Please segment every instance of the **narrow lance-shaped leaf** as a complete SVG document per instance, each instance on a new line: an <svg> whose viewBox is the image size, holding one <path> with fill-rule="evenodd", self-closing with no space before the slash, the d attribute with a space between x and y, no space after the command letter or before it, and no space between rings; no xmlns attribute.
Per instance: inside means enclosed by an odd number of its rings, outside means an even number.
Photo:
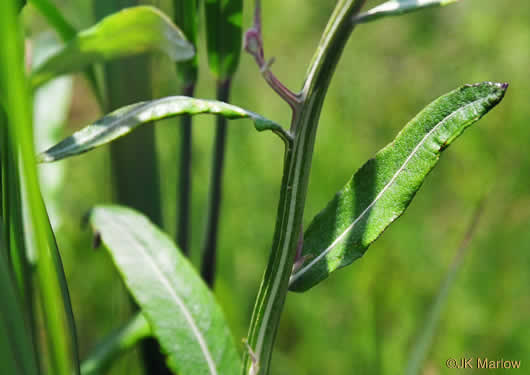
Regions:
<svg viewBox="0 0 530 375"><path fill-rule="evenodd" d="M217 101L198 99L180 96L168 97L152 101L138 103L116 110L93 124L87 126L41 154L39 158L41 162L51 162L83 153L95 148L109 143L127 134L140 125L173 116L185 114L192 115L208 113L227 117L233 119L249 118L253 120L258 131L271 130L287 141L290 137L281 126L259 115L236 106Z"/></svg>
<svg viewBox="0 0 530 375"><path fill-rule="evenodd" d="M240 367L240 361L233 338L228 328L222 311L211 292L204 283L189 262L180 252L168 236L163 233L144 216L130 209L117 206L101 206L93 209L90 215L90 223L110 253L129 290L141 308L162 348L168 355L168 364L172 370L183 375L221 374L226 375L236 374Z"/></svg>
<svg viewBox="0 0 530 375"><path fill-rule="evenodd" d="M205 5L207 33L207 42L209 66L219 80L224 80L229 78L236 72L239 61L242 41L242 12L243 4L242 0L206 0Z"/></svg>
<svg viewBox="0 0 530 375"><path fill-rule="evenodd" d="M469 126L478 120L502 100L508 84L484 82L479 84L463 86L439 98L429 105L407 124L392 143L381 150L358 171L341 191L340 190L326 208L315 217L305 233L300 265L294 271L290 281L290 289L294 291L304 291L312 287L327 277L332 272L351 263L363 255L371 243L377 239L389 225L403 213L420 187L424 179L437 163L441 152Z"/></svg>
<svg viewBox="0 0 530 375"><path fill-rule="evenodd" d="M459 0L390 0L373 8L366 12L360 14L354 18L354 22L359 23L364 23L376 20L380 18L391 16L396 16L432 7L437 7L444 6L461 1Z"/></svg>
<svg viewBox="0 0 530 375"><path fill-rule="evenodd" d="M163 52L176 62L194 57L194 49L181 32L171 21L168 17L155 8L147 6L139 6L126 9L108 16L92 27L79 33L60 50L35 69L31 77L32 87L37 87L59 75L78 71L88 65L97 62L149 52Z"/></svg>

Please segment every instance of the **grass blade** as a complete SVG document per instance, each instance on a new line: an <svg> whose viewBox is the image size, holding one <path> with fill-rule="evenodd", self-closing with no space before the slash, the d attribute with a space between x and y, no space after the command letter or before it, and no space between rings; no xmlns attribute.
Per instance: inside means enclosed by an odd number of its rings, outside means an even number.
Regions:
<svg viewBox="0 0 530 375"><path fill-rule="evenodd" d="M241 366L235 345L221 310L214 297L187 259L178 250L168 236L163 233L144 216L130 209L116 206L100 206L93 209L90 215L90 223L110 253L129 290L136 300L150 324L163 349L168 355L168 365L175 371L183 375L192 374L236 374Z"/></svg>
<svg viewBox="0 0 530 375"><path fill-rule="evenodd" d="M478 120L502 100L507 88L507 84L485 82L480 84L463 86L435 100L406 125L393 142L380 151L360 169L327 206L324 210L315 217L305 233L302 255L302 263L292 275L290 281L290 289L294 291L304 291L312 287L327 277L330 273L351 263L363 255L371 243L377 239L390 224L403 214L428 174L438 162L441 152L468 127Z"/></svg>
<svg viewBox="0 0 530 375"><path fill-rule="evenodd" d="M0 85L8 118L7 136L14 153L18 155L17 164L9 166L20 171L21 196L24 201L18 210L28 215L23 232L25 236L25 246L38 256L36 273L48 346L48 355L50 366L50 373L61 375L79 374L79 368L74 321L68 292L60 258L41 195L38 180L33 140L32 119L32 112L29 87L24 70L23 45L21 30L13 1L0 2L0 39L4 44L4 48L0 49ZM27 205L27 211L22 210Z"/></svg>
<svg viewBox="0 0 530 375"><path fill-rule="evenodd" d="M425 360L432 343L435 332L439 322L442 311L447 302L450 290L460 269L470 243L474 235L483 211L483 202L480 202L473 215L463 238L452 262L449 270L427 317L426 323L417 340L414 345L405 371L405 375L420 375L421 367Z"/></svg>
<svg viewBox="0 0 530 375"><path fill-rule="evenodd" d="M378 19L391 16L396 16L432 7L439 7L448 5L459 1L461 0L390 0L373 8L366 12L360 14L354 18L354 23L365 23L377 20Z"/></svg>
<svg viewBox="0 0 530 375"><path fill-rule="evenodd" d="M194 56L194 49L181 32L164 14L155 8L147 6L138 6L129 8L108 16L92 27L80 32L59 51L44 62L34 70L31 76L32 87L37 87L59 75L78 71L93 63L149 52L161 52L166 54L175 61L185 60Z"/></svg>
<svg viewBox="0 0 530 375"><path fill-rule="evenodd" d="M208 113L227 117L233 119L249 118L253 120L257 131L270 130L284 137L290 137L279 125L254 113L226 103L210 100L196 99L187 97L175 96L131 105L120 109L104 117L95 123L87 126L41 154L39 158L41 162L51 162L83 153L95 148L109 143L127 134L140 125L169 117L185 114L192 115Z"/></svg>

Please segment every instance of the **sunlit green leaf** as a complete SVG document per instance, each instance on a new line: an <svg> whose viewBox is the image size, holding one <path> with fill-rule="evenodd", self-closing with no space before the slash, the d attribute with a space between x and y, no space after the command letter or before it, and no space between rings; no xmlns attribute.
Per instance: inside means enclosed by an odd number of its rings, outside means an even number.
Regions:
<svg viewBox="0 0 530 375"><path fill-rule="evenodd" d="M463 86L439 98L430 104L405 126L394 141L381 150L358 171L347 184L328 204L326 208L315 217L305 233L302 255L302 264L294 271L290 281L290 290L301 291L307 290L327 277L332 272L351 263L362 256L372 242L376 240L390 224L403 213L420 187L424 179L437 163L441 152L469 126L478 120L503 99L508 84L486 83Z"/></svg>
<svg viewBox="0 0 530 375"><path fill-rule="evenodd" d="M357 23L364 23L376 20L380 18L391 16L395 16L432 7L438 7L448 5L459 1L461 0L390 0L373 8L366 12L362 13L355 17L354 21Z"/></svg>
<svg viewBox="0 0 530 375"><path fill-rule="evenodd" d="M144 216L130 209L116 206L100 206L91 210L90 223L111 255L129 290L141 308L161 346L168 355L168 365L179 374L186 375L218 374L227 375L239 373L240 362L234 341L228 328L222 311L211 292L204 283L191 264L180 252L169 237L163 233Z"/></svg>
<svg viewBox="0 0 530 375"><path fill-rule="evenodd" d="M212 71L216 74L218 79L223 80L228 78L234 74L238 66L242 42L242 14L243 4L242 0L205 0L208 57L209 65Z"/></svg>
<svg viewBox="0 0 530 375"><path fill-rule="evenodd" d="M160 52L166 54L175 61L190 59L194 54L193 46L187 41L182 33L171 21L168 17L155 8L147 6L139 6L126 9L108 16L92 27L79 33L77 37L68 42L62 49L45 61L33 71L31 78L32 86L36 87L59 75L78 71L90 64L107 60L149 52Z"/></svg>
<svg viewBox="0 0 530 375"><path fill-rule="evenodd" d="M212 100L197 99L180 96L168 97L152 101L134 104L120 109L104 117L93 124L87 126L41 154L39 158L41 162L53 162L71 156L77 155L106 144L127 134L140 125L173 116L185 114L192 115L208 113L227 117L233 119L249 118L253 120L258 131L271 130L286 139L290 136L279 125L259 115L236 106Z"/></svg>

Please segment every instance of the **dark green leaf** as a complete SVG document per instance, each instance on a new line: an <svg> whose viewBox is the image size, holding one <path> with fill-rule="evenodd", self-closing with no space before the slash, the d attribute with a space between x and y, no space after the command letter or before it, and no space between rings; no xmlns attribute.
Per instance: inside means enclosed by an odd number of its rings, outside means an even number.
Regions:
<svg viewBox="0 0 530 375"><path fill-rule="evenodd" d="M208 60L211 69L220 81L227 79L233 75L237 69L239 60L242 42L242 14L243 4L242 0L205 0L207 36Z"/></svg>
<svg viewBox="0 0 530 375"><path fill-rule="evenodd" d="M179 25L184 34L192 45L196 47L197 43L197 34L199 14L198 13L198 4L197 0L173 0L174 12L175 16L174 18L175 24ZM177 66L185 85L189 85L197 80L198 68L198 57L197 53L191 60L180 62Z"/></svg>
<svg viewBox="0 0 530 375"><path fill-rule="evenodd" d="M165 118L184 114L193 115L206 113L219 115L234 119L249 118L253 120L258 131L271 130L287 140L289 136L281 126L252 112L240 108L236 106L212 100L197 99L180 96L174 97L168 97L152 101L134 104L120 109L104 117L95 123L87 126L41 154L39 158L41 162L51 162L86 152L92 149L106 144L127 134L140 125Z"/></svg>
<svg viewBox="0 0 530 375"><path fill-rule="evenodd" d="M376 20L380 18L391 16L395 16L420 10L427 8L445 6L459 1L461 0L390 0L373 8L366 12L362 13L355 17L354 21L357 23L364 23Z"/></svg>
<svg viewBox="0 0 530 375"><path fill-rule="evenodd" d="M193 46L186 39L179 29L165 15L155 8L147 6L139 6L126 9L108 16L92 27L79 33L77 37L68 42L64 47L34 70L31 76L31 84L36 87L59 75L77 71L92 63L149 52L163 52L176 62L192 58L194 54Z"/></svg>
<svg viewBox="0 0 530 375"><path fill-rule="evenodd" d="M144 216L130 209L116 206L101 206L93 209L90 215L90 223L110 253L129 290L138 303L163 349L168 355L168 365L179 374L187 375L216 374L228 375L239 373L240 362L234 341L227 326L223 313L210 290L206 286L187 259L182 255L168 236L163 233Z"/></svg>
<svg viewBox="0 0 530 375"><path fill-rule="evenodd" d="M466 85L439 98L428 106L406 125L393 142L381 150L358 171L347 184L328 204L326 208L315 217L305 233L302 255L302 264L294 271L290 281L290 289L294 291L305 291L326 278L332 272L351 263L363 255L371 243L377 239L389 225L403 213L420 187L424 179L437 163L441 152L469 126L478 120L503 99L508 84L491 83L487 82L474 85Z"/></svg>

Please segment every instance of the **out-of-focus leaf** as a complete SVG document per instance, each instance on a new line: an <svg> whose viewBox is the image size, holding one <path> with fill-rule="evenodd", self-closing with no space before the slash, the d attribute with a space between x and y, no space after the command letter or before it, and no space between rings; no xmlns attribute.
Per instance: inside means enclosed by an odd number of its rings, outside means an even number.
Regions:
<svg viewBox="0 0 530 375"><path fill-rule="evenodd" d="M377 239L389 225L403 213L420 187L424 179L437 163L441 152L469 126L478 120L501 101L507 88L507 84L485 82L479 84L463 86L435 100L410 121L398 135L395 140L380 151L357 172L342 190L338 192L326 208L315 217L305 233L302 255L303 264L294 271L290 281L290 289L294 291L304 291L312 287L327 277L332 272L351 263L363 255L371 243Z"/></svg>
<svg viewBox="0 0 530 375"><path fill-rule="evenodd" d="M432 7L436 7L445 6L459 1L461 0L390 0L371 9L366 12L361 13L354 18L354 22L359 23L364 23L376 20L380 18L391 16L396 16Z"/></svg>
<svg viewBox="0 0 530 375"><path fill-rule="evenodd" d="M104 373L117 358L125 352L131 349L141 340L151 336L151 328L149 324L142 313L137 313L129 322L104 338L102 342L98 344L94 351L90 354L88 358L81 363L81 375L98 375Z"/></svg>
<svg viewBox="0 0 530 375"><path fill-rule="evenodd" d="M77 35L77 29L70 23L50 0L31 0L31 2L40 12L53 27L64 42L70 41L72 39ZM85 69L85 75L92 88L100 106L103 106L104 100L101 94L101 92L96 75L95 66L90 66ZM33 68L41 64L44 59L39 59L38 64L33 64Z"/></svg>
<svg viewBox="0 0 530 375"><path fill-rule="evenodd" d="M93 124L89 125L47 150L38 157L41 162L53 162L71 156L77 155L106 144L127 134L140 125L162 119L183 114L192 115L208 113L227 117L233 119L249 118L253 120L257 131L270 130L278 134L286 140L290 137L281 126L259 115L236 106L217 101L191 98L182 96L174 96L147 102L142 102L119 109L104 117Z"/></svg>
<svg viewBox="0 0 530 375"><path fill-rule="evenodd" d="M0 245L1 249L0 254L0 298L1 302L0 307L0 361L2 373L6 374L29 375L35 375L39 374L36 362L36 354L32 343L24 313L21 307L16 285L11 276L10 268L5 253L3 233L0 233Z"/></svg>
<svg viewBox="0 0 530 375"><path fill-rule="evenodd" d="M242 14L243 4L242 0L206 0L205 4L208 59L210 67L219 80L224 80L232 76L235 72L238 66L242 42Z"/></svg>
<svg viewBox="0 0 530 375"><path fill-rule="evenodd" d="M20 12L22 9L26 4L26 0L16 0L17 4L17 8Z"/></svg>
<svg viewBox="0 0 530 375"><path fill-rule="evenodd" d="M68 22L54 4L48 0L30 0L31 4L33 4L45 17L51 25L52 25L63 41L67 41L74 38L78 32L75 27Z"/></svg>
<svg viewBox="0 0 530 375"><path fill-rule="evenodd" d="M126 9L111 15L105 18L91 28L80 32L60 50L36 68L31 75L31 82L33 87L37 87L59 75L77 71L92 63L149 52L163 52L176 62L192 58L194 54L193 46L187 41L182 33L171 21L168 17L155 8L147 6L139 6Z"/></svg>
<svg viewBox="0 0 530 375"><path fill-rule="evenodd" d="M174 16L175 24L179 26L186 37L193 46L197 46L197 34L199 14L198 13L198 4L197 0L173 0L173 4L175 17ZM197 80L198 68L198 58L197 53L191 60L180 62L177 66L183 81L184 85L189 85Z"/></svg>
<svg viewBox="0 0 530 375"><path fill-rule="evenodd" d="M34 94L33 113L35 144L36 149L43 149L56 143L61 139L63 127L67 119L73 90L73 79L69 76L63 76L48 83L38 88ZM46 203L52 226L56 230L61 224L61 217L58 213L61 200L61 191L64 184L64 165L40 165L39 174L43 196ZM33 64L37 65L60 48L62 44L53 33L47 32L39 35L32 40L33 52Z"/></svg>
<svg viewBox="0 0 530 375"><path fill-rule="evenodd" d="M144 216L130 209L117 206L100 206L91 210L90 223L111 255L129 290L141 308L161 346L168 355L168 366L178 373L185 375L220 374L227 375L239 373L240 361L233 338L228 328L222 311L211 292L204 283L189 262L180 252L168 236L163 233Z"/></svg>

